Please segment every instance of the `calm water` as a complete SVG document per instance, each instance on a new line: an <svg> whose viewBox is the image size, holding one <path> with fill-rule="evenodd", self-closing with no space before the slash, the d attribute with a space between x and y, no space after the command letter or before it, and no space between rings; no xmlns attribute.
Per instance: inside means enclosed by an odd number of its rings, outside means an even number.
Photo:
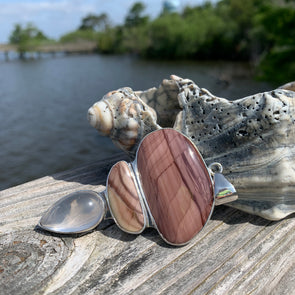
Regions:
<svg viewBox="0 0 295 295"><path fill-rule="evenodd" d="M252 81L248 67L241 64L217 63L162 62L136 60L129 57L115 56L83 55L85 56L62 56L54 58L48 57L33 60L21 61L16 59L6 62L0 58L0 169L0 190L25 182L107 157L117 151L109 139L99 136L95 130L87 122L86 115L89 107L106 93L119 87L128 86L136 90L141 90L159 85L163 78L168 78L171 73L194 80L199 86L207 88L216 95L233 99L274 88L273 86L263 83Z"/></svg>

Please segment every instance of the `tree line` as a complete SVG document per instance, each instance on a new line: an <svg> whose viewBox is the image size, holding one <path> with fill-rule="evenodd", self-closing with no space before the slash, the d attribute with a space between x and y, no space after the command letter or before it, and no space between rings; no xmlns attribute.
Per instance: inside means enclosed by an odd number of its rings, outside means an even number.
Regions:
<svg viewBox="0 0 295 295"><path fill-rule="evenodd" d="M95 41L99 52L105 54L121 54L130 53L145 58L161 59L226 60L250 61L255 67L258 78L265 80L279 82L293 81L295 76L295 0L221 0L215 4L209 2L193 7L186 7L179 13L170 13L164 10L156 19L151 19L145 12L145 5L140 2L135 3L128 12L122 25L112 26L106 14L95 15L91 14L83 18L78 29L63 36L57 41L62 43L69 42ZM48 38L36 28L32 31L32 27L25 29L33 42L48 42ZM20 42L16 36L17 26L11 35L10 42L15 43Z"/></svg>

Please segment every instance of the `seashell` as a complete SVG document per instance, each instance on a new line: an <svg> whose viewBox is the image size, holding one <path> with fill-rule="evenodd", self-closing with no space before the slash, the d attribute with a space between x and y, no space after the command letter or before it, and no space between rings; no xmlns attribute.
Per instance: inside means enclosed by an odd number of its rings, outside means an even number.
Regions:
<svg viewBox="0 0 295 295"><path fill-rule="evenodd" d="M99 131L100 134L111 138L115 145L127 152L132 156L134 156L136 151L137 146L143 137L152 131L159 129L160 127L157 123L157 116L155 110L147 105L137 94L133 92L131 88L126 87L108 93L99 101L92 106L88 111L88 119L90 124Z"/></svg>
<svg viewBox="0 0 295 295"><path fill-rule="evenodd" d="M183 109L178 115L174 127L190 137L195 142L207 163L218 162L224 166L224 173L237 190L240 199L228 205L253 214L272 220L280 220L295 211L295 175L293 165L293 160L295 153L294 144L295 92L281 89L274 90L269 92L261 93L233 101L229 101L215 96L205 89L200 88L189 80L184 80L174 77L179 85L180 92L178 98Z"/></svg>
<svg viewBox="0 0 295 295"><path fill-rule="evenodd" d="M175 119L177 115L181 109L178 102L179 87L175 80L170 80L164 79L158 88L151 88L145 91L137 91L135 92L147 105L151 107L156 111L158 119L157 123L163 127L170 127L174 125Z"/></svg>
<svg viewBox="0 0 295 295"><path fill-rule="evenodd" d="M218 97L212 94L206 89L198 87L192 80L171 76L171 80L164 80L158 89L154 88L144 91L133 92L129 87L127 94L120 92L121 102L128 97L132 97L132 104L143 105L152 114L152 107L157 112L160 124L165 127L175 121L173 127L188 136L197 146L204 158L206 163L218 162L223 165L225 175L235 187L239 196L238 200L227 205L231 206L252 214L258 215L270 220L279 220L295 212L295 175L293 161L295 153L294 143L295 139L295 110L294 101L295 97L294 82L268 92L260 93L233 101ZM137 137L132 140L133 146L124 144L124 138L120 136L120 142L123 147L128 146L128 151L135 151L140 141L146 133L160 127L157 123L155 114L150 121L142 121L140 112L136 112L135 116L125 120L134 119L138 125ZM108 98L104 97L103 101L111 100L116 93L111 94ZM128 116L128 112L124 111L120 116L117 112L117 117ZM101 118L101 121L108 121L108 118ZM129 144L130 137L125 141ZM170 117L167 121L165 117ZM145 132L142 131L143 125Z"/></svg>
<svg viewBox="0 0 295 295"><path fill-rule="evenodd" d="M283 89L288 90L295 91L295 82L289 82L291 83L287 83L279 87L278 89Z"/></svg>

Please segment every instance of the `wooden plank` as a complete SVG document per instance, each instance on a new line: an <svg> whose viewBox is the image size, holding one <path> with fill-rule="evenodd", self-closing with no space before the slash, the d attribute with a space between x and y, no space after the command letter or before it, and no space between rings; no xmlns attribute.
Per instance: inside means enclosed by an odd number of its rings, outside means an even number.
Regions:
<svg viewBox="0 0 295 295"><path fill-rule="evenodd" d="M295 219L291 217L279 222L272 222L223 206L217 207L209 223L192 242L182 247L173 247L164 243L154 229L149 229L140 235L131 235L123 232L111 221L105 221L96 229L87 234L66 236L48 233L36 227L40 217L50 205L64 195L80 189L102 190L109 170L112 164L120 159L128 160L125 155L120 154L109 160L95 163L51 176L47 176L0 192L0 294L164 294L291 294L295 287Z"/></svg>
<svg viewBox="0 0 295 295"><path fill-rule="evenodd" d="M15 45L7 44L0 44L0 51L17 51L17 49Z"/></svg>
<svg viewBox="0 0 295 295"><path fill-rule="evenodd" d="M46 53L57 52L92 52L97 49L97 42L89 41L83 41L85 42L67 43L45 44L38 46L32 46L32 48L27 48L27 51L32 52L42 52ZM11 51L18 51L18 47L17 45L7 44L0 44L0 51L6 52Z"/></svg>

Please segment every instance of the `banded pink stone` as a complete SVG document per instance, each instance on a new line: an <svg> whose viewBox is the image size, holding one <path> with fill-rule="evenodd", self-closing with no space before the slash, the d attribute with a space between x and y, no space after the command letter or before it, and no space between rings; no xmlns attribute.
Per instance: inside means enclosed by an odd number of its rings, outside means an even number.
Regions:
<svg viewBox="0 0 295 295"><path fill-rule="evenodd" d="M113 166L110 172L108 179L107 187L108 201L110 210L115 220L119 227L128 232L133 233L139 233L143 230L145 225L143 212L135 184L134 180L133 173L127 163L123 161L120 161Z"/></svg>
<svg viewBox="0 0 295 295"><path fill-rule="evenodd" d="M178 245L187 243L201 230L210 216L212 209L214 197L212 181L205 164L200 154L197 149L188 138L175 130L171 129L161 129L150 134L145 138L138 149L137 158L137 165L141 183L151 214L155 221L158 231L167 242Z"/></svg>

